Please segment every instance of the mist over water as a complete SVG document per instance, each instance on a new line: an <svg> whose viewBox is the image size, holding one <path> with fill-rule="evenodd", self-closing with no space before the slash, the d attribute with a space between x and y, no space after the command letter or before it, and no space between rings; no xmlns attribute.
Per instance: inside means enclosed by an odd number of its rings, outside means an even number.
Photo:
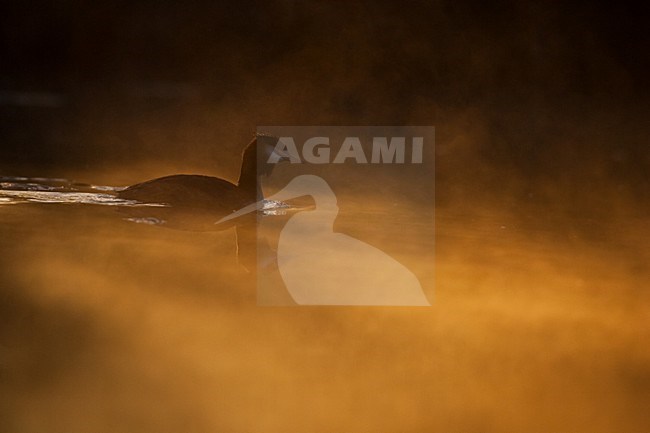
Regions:
<svg viewBox="0 0 650 433"><path fill-rule="evenodd" d="M648 102L642 12L581 2L560 6L501 1L491 4L367 2L277 2L97 3L82 11L74 1L30 7L2 5L0 85L0 175L3 183L50 185L54 190L36 191L3 185L0 201L0 430L10 432L412 431L477 432L646 432L649 426L644 411L650 401L649 298ZM111 197L112 191L91 186L121 187L167 174L194 173L237 179L241 152L259 125L434 125L436 129L435 253L417 239L434 228L401 217L430 211L428 193L420 192L407 171L396 184L351 189L334 228L392 253L431 287L432 308L257 307L256 279L238 254L234 231L192 232L127 221L117 206L91 204ZM67 203L38 201L74 183L78 198ZM300 168L282 166L279 179L290 179ZM396 208L393 199L410 186L409 199Z"/></svg>

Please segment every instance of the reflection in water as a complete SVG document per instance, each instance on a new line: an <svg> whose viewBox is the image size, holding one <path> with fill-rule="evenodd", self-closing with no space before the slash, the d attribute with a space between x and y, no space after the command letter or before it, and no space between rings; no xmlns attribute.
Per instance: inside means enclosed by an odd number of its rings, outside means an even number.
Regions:
<svg viewBox="0 0 650 433"><path fill-rule="evenodd" d="M7 204L14 204L27 202L44 203L67 203L90 204L117 206L165 206L161 204L155 203L146 204L131 200L120 199L114 194L108 194L102 192L112 192L116 193L123 189L119 187L101 186L73 183L65 179L32 178L18 177L0 177L0 203Z"/></svg>
<svg viewBox="0 0 650 433"><path fill-rule="evenodd" d="M436 263L436 296L432 308L256 308L256 276L239 264L232 230L209 232L179 231L125 221L118 211L136 204L101 206L113 192L59 182L11 179L6 182L39 184L56 190L3 189L0 198L23 203L0 207L3 286L0 337L0 385L5 395L0 416L3 431L17 431L11 426L30 426L32 431L280 432L293 431L535 431L540 431L641 432L645 428L642 406L649 398L650 380L649 322L647 289L648 229L641 219L630 216L624 222L575 217L556 209L544 208L544 219L525 216L542 214L533 207L516 216L488 207L438 207L436 258L417 242L430 227L407 222L418 206L396 207L385 196L346 198L334 228L389 252L415 272L425 287L432 287L431 264ZM18 193L64 194L98 194L91 202L99 206L43 203ZM282 226L290 214L262 217L271 227ZM386 235L399 223L399 240ZM270 262L263 275L274 275L274 263Z"/></svg>
<svg viewBox="0 0 650 433"><path fill-rule="evenodd" d="M20 191L8 190L0 190L4 202L8 204L14 204L24 202L47 203L66 203L91 204L115 206L156 206L164 207L164 204L144 203L140 203L134 200L125 200L112 195L98 193L76 192L67 191L63 192L55 191L36 191L24 190Z"/></svg>
<svg viewBox="0 0 650 433"><path fill-rule="evenodd" d="M36 203L83 204L131 207L171 208L170 204L162 202L158 203L149 201L145 202L120 198L119 192L125 191L125 187L102 186L73 183L64 179L33 178L15 177L0 177L0 204ZM275 200L263 200L260 209L262 215L284 215L293 209L289 204ZM154 217L147 218L125 218L130 221L152 224L163 224L165 220L160 220ZM210 216L212 223L216 222L218 214ZM221 226L214 226L212 230L222 230ZM101 193L93 191L103 191Z"/></svg>

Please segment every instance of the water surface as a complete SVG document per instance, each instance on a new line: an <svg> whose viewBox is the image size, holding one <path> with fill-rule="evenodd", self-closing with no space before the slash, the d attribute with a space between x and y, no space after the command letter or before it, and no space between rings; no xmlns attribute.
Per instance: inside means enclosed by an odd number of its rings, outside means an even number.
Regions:
<svg viewBox="0 0 650 433"><path fill-rule="evenodd" d="M120 210L142 204L116 199L117 187L74 184L66 180L3 177L0 193L0 250L2 254L2 316L0 379L5 393L2 418L6 432L19 425L23 431L121 431L192 432L237 431L261 432L402 431L548 431L641 432L647 423L642 408L650 393L649 313L647 288L648 228L641 217L631 214L624 222L568 213L561 208L530 207L513 213L497 205L440 205L436 210L436 252L417 240L433 232L433 226L407 218L419 211L416 203L396 207L385 195L358 197L340 210L335 229L388 250L420 276L433 304L432 308L257 307L256 274L241 263L234 229L210 232L172 230L155 220L131 220ZM268 215L280 224L287 215Z"/></svg>

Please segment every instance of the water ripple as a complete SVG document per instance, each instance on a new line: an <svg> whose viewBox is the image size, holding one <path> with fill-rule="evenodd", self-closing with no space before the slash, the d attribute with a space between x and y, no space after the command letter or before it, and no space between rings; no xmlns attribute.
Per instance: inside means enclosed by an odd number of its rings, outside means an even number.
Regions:
<svg viewBox="0 0 650 433"><path fill-rule="evenodd" d="M37 203L91 204L96 205L139 207L163 207L167 205L152 203L143 203L133 200L122 199L110 193L114 193L123 190L123 187L102 186L89 184L73 183L65 179L35 178L0 176L0 205L32 202Z"/></svg>

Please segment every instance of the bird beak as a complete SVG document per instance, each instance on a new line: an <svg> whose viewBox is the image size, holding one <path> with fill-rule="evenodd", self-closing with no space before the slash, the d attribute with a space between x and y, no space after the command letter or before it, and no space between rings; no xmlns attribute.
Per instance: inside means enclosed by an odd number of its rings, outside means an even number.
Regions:
<svg viewBox="0 0 650 433"><path fill-rule="evenodd" d="M242 208L219 220L214 224L220 224L242 216L255 211L260 210L264 208L264 201L275 201L284 202L304 195L306 194L298 194L285 188L279 191L275 194L265 199L249 205Z"/></svg>
<svg viewBox="0 0 650 433"><path fill-rule="evenodd" d="M221 224L249 213L253 212L257 210L263 209L264 205L263 199L262 200L235 211L229 215L218 220L215 224Z"/></svg>

